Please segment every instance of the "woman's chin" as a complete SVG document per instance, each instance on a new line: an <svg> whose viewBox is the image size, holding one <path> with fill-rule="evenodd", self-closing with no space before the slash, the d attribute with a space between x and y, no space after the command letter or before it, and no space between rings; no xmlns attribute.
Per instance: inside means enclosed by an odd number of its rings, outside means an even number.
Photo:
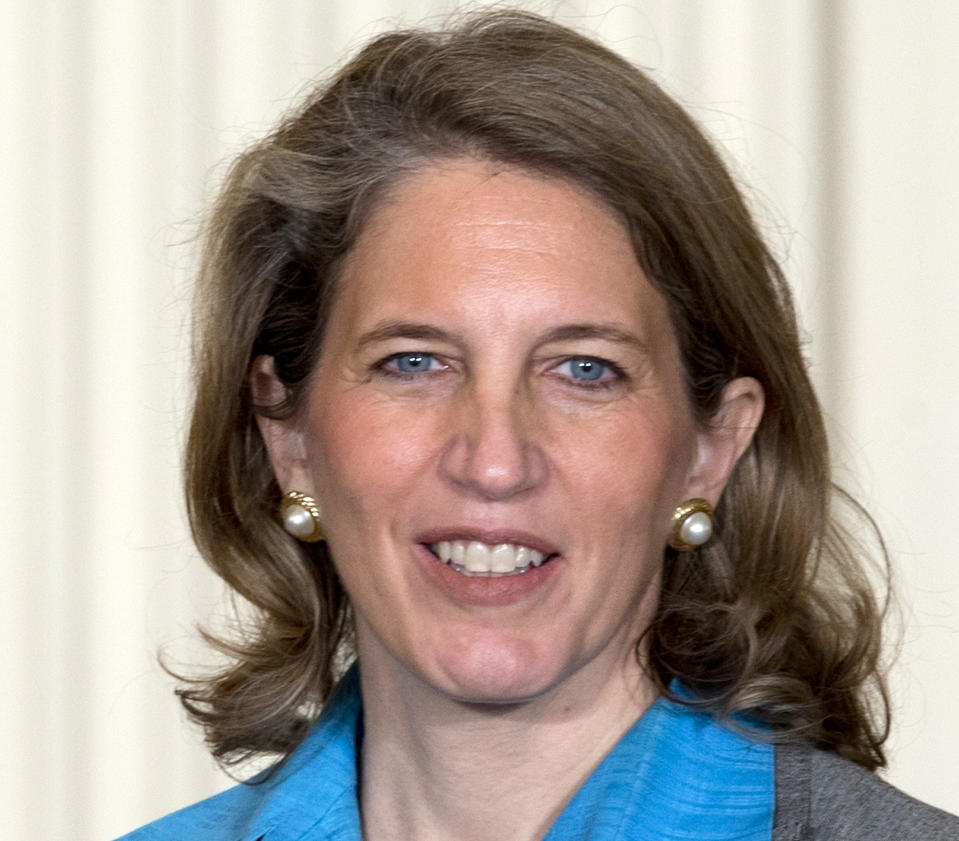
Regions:
<svg viewBox="0 0 959 841"><path fill-rule="evenodd" d="M526 702L541 696L562 682L565 670L550 657L544 657L534 644L515 643L508 646L490 646L474 645L446 662L438 662L432 671L436 677L429 681L437 689L452 699L465 703L502 705Z"/></svg>

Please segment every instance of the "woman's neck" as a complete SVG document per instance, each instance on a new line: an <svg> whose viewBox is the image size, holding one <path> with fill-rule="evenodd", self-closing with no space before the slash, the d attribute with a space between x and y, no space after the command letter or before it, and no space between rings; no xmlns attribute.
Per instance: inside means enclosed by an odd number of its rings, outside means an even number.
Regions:
<svg viewBox="0 0 959 841"><path fill-rule="evenodd" d="M519 705L467 704L442 695L397 664L361 664L365 732L361 756L361 806L365 841L394 841L398 838L414 838L420 841L537 841L545 835L566 804L608 752L656 697L654 687L631 655L620 668L595 674L588 666L566 680L561 688Z"/></svg>

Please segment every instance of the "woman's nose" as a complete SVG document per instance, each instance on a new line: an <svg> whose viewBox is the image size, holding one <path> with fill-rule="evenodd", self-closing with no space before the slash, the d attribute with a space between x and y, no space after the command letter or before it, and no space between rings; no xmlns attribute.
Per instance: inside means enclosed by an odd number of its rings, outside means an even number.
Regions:
<svg viewBox="0 0 959 841"><path fill-rule="evenodd" d="M490 394L474 389L459 399L451 414L450 436L441 458L441 469L447 479L460 488L489 500L505 500L531 491L544 483L548 474L548 462L542 446L542 424L538 423L530 399L520 394Z"/></svg>

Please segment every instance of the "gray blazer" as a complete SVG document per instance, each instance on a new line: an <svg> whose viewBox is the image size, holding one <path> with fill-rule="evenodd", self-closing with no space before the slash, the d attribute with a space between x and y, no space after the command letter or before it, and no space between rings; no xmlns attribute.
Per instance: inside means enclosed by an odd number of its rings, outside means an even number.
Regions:
<svg viewBox="0 0 959 841"><path fill-rule="evenodd" d="M857 765L832 754L798 745L776 745L776 808L772 841L959 841L959 818L915 800Z"/></svg>

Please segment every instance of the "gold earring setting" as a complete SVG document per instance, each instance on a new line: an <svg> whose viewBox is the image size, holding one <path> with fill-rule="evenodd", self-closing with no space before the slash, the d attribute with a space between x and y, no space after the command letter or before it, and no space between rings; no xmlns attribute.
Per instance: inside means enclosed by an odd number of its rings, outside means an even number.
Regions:
<svg viewBox="0 0 959 841"><path fill-rule="evenodd" d="M291 535L304 542L311 543L321 541L324 537L318 505L313 497L294 491L290 491L283 496L280 506L280 516L284 529Z"/></svg>
<svg viewBox="0 0 959 841"><path fill-rule="evenodd" d="M713 532L713 509L709 502L700 498L692 498L675 509L672 520L673 524L669 545L678 551L691 551L697 549L709 540Z"/></svg>

